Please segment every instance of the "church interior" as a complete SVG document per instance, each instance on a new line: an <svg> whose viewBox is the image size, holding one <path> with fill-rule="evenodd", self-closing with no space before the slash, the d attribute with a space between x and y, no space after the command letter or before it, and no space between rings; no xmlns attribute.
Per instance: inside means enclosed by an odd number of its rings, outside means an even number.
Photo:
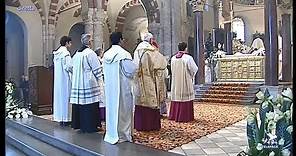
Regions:
<svg viewBox="0 0 296 156"><path fill-rule="evenodd" d="M266 92L275 97L293 86L293 11L292 0L141 0L5 0L5 80L15 83L17 96L26 99L34 118L18 120L6 119L6 155L54 155L85 155L186 155L237 155L243 151L247 152L250 145L249 131L247 126L249 110L258 111L261 107L257 102L259 91ZM150 32L155 36L161 53L165 56L168 62L178 51L178 43L185 41L188 45L188 51L198 66L198 71L195 77L194 121L187 123L176 123L167 119L164 115L161 120L162 127L160 131L143 132L133 131L133 143L121 143L114 146L104 143L103 138L104 132L87 135L78 134L70 128L61 128L52 120L53 106L53 51L59 47L60 38L65 35L72 37L72 45L69 50L71 55L82 46L80 38L83 33L88 33L92 35L94 40L93 50L101 48L105 51L109 49L111 44L109 38L111 32L122 32L124 40L124 49L133 54L136 47L143 38L143 33ZM168 109L170 100L170 77L166 82L168 92L167 103ZM23 88L28 89L28 94L20 93ZM23 79L27 80L27 85L23 86ZM284 147L291 149L292 143Z"/></svg>

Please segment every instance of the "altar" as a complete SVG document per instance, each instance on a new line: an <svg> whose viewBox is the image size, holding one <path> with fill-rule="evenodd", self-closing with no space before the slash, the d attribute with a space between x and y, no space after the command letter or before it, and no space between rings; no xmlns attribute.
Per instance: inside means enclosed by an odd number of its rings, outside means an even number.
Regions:
<svg viewBox="0 0 296 156"><path fill-rule="evenodd" d="M240 56L226 55L226 57L221 58L217 58L217 70L216 68L217 76L217 81L264 81L265 69L265 56L261 56L247 55Z"/></svg>

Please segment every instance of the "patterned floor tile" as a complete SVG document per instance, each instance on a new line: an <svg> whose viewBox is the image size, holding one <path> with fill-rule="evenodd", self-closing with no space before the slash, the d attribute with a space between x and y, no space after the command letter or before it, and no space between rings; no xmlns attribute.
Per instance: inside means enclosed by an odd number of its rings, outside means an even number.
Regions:
<svg viewBox="0 0 296 156"><path fill-rule="evenodd" d="M222 147L223 151L225 151L227 153L238 153L242 151L244 151L238 146L234 146L232 147Z"/></svg>
<svg viewBox="0 0 296 156"><path fill-rule="evenodd" d="M188 149L200 149L201 147L196 143L195 142L191 142L191 143L183 145L181 147L183 150Z"/></svg>
<svg viewBox="0 0 296 156"><path fill-rule="evenodd" d="M194 154L195 155L200 154L198 155L203 154L207 154L201 149L186 149L183 151L187 154L185 155L193 155Z"/></svg>
<svg viewBox="0 0 296 156"><path fill-rule="evenodd" d="M214 143L198 143L200 147L204 149L205 148L218 148L218 146Z"/></svg>
<svg viewBox="0 0 296 156"><path fill-rule="evenodd" d="M198 143L212 143L212 142L209 138L205 136L206 137L201 137L200 139L196 139L195 142Z"/></svg>
<svg viewBox="0 0 296 156"><path fill-rule="evenodd" d="M220 148L205 148L207 149L202 149L204 150L206 154L225 154L225 152Z"/></svg>
<svg viewBox="0 0 296 156"><path fill-rule="evenodd" d="M230 141L225 138L226 137L221 137L219 138L211 138L212 141L216 143L223 142L227 142Z"/></svg>
<svg viewBox="0 0 296 156"><path fill-rule="evenodd" d="M225 137L226 139L232 142L235 141L243 141L244 139L240 137Z"/></svg>
<svg viewBox="0 0 296 156"><path fill-rule="evenodd" d="M219 143L215 143L220 147L231 147L236 145L230 142L221 142Z"/></svg>

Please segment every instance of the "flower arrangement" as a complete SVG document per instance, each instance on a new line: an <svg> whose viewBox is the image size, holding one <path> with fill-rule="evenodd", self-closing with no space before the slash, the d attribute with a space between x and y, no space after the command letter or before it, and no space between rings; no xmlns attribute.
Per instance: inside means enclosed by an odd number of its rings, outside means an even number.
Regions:
<svg viewBox="0 0 296 156"><path fill-rule="evenodd" d="M247 134L249 146L248 152L247 150L248 155L257 156L267 155L272 156L286 156L291 155L292 143L292 130L293 132L292 117L293 104L292 100L293 98L291 89L288 88L275 98L270 95L267 89L264 93L260 91L255 96L259 99L255 102L260 104L259 113L255 110L256 111L251 111L247 118Z"/></svg>
<svg viewBox="0 0 296 156"><path fill-rule="evenodd" d="M22 118L28 118L30 114L31 116L32 114L33 113L26 108L21 108L20 106L23 102L22 100L16 99L15 98L15 85L11 82L5 82L5 105L6 103L5 112L6 110L5 114L6 118L13 119L13 118L17 119Z"/></svg>

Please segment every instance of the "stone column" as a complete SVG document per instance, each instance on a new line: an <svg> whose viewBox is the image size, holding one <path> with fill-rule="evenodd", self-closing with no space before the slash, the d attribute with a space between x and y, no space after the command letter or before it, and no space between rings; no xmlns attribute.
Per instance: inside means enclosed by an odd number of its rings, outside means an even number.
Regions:
<svg viewBox="0 0 296 156"><path fill-rule="evenodd" d="M51 24L49 24L48 27L47 41L48 45L47 44L48 48L47 46L47 52L48 53L44 52L44 66L49 67L50 63L49 64L50 60L48 59L51 59L49 55L55 48L55 25Z"/></svg>
<svg viewBox="0 0 296 156"><path fill-rule="evenodd" d="M231 23L229 22L230 23L226 23L224 24L225 36L224 51L226 51L226 54L231 55L233 54L232 49L232 40L231 27Z"/></svg>
<svg viewBox="0 0 296 156"><path fill-rule="evenodd" d="M93 36L94 41L93 48L94 50L98 48L99 47L103 48L104 43L103 42L103 28L104 24L105 14L103 9L99 9L97 10L96 8L95 13L95 15L93 17L93 25L94 23Z"/></svg>
<svg viewBox="0 0 296 156"><path fill-rule="evenodd" d="M202 0L192 0L191 3L193 11L195 15L196 22L195 33L195 53L194 57L195 61L197 61L198 68L198 72L196 75L195 79L195 83L199 84L203 84L205 81L205 72L204 68L205 64L204 47L203 40L203 13L204 3L206 3Z"/></svg>
<svg viewBox="0 0 296 156"><path fill-rule="evenodd" d="M88 8L88 11L87 11L83 13L81 13L82 19L84 23L85 27L85 33L89 33L89 34L93 35L93 19L92 21L93 15L93 8Z"/></svg>
<svg viewBox="0 0 296 156"><path fill-rule="evenodd" d="M291 29L290 27L291 23L290 19L291 15L289 14L283 14L282 17L282 69L285 69L283 70L282 71L282 80L285 82L290 82L292 81L291 68L291 33Z"/></svg>
<svg viewBox="0 0 296 156"><path fill-rule="evenodd" d="M265 84L268 86L277 86L278 84L278 45L277 16L277 12L276 1L274 0L265 0L264 2L265 8L264 6L265 20L265 48L266 52L265 61Z"/></svg>

